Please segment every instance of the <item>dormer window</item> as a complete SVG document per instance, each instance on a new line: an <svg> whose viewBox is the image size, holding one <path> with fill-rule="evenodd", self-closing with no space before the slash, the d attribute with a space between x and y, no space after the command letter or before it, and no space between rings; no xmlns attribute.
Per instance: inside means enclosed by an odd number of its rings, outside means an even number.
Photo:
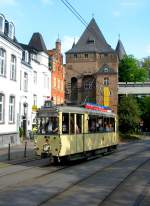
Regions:
<svg viewBox="0 0 150 206"><path fill-rule="evenodd" d="M8 36L12 39L14 39L14 34L15 28L14 30L14 25L11 21L9 24L8 32Z"/></svg>
<svg viewBox="0 0 150 206"><path fill-rule="evenodd" d="M95 40L90 38L87 40L88 45L89 44L95 44Z"/></svg>
<svg viewBox="0 0 150 206"><path fill-rule="evenodd" d="M3 15L1 13L0 16L0 32L4 33L4 31L5 19Z"/></svg>
<svg viewBox="0 0 150 206"><path fill-rule="evenodd" d="M28 51L25 51L25 62L27 62L28 64L29 60L29 55Z"/></svg>
<svg viewBox="0 0 150 206"><path fill-rule="evenodd" d="M105 74L106 73L110 72L109 71L109 70L106 66L104 69Z"/></svg>

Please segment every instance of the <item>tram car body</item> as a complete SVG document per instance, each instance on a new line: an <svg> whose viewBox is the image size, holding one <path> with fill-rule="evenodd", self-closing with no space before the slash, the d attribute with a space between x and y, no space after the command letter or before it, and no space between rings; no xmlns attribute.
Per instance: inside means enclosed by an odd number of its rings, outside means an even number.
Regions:
<svg viewBox="0 0 150 206"><path fill-rule="evenodd" d="M88 106L86 108L74 106L54 106L50 103L47 102L44 107L38 110L37 115L37 132L34 137L36 154L42 157L48 156L52 157L55 162L59 161L79 159L80 158L86 158L92 155L95 155L116 149L118 144L117 126L117 122L116 115L109 111L100 111L95 108L93 109Z"/></svg>

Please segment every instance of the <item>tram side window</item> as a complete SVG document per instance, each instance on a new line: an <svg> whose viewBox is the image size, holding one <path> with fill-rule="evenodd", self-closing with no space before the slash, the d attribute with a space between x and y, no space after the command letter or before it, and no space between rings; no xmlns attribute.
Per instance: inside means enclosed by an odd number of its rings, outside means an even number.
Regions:
<svg viewBox="0 0 150 206"><path fill-rule="evenodd" d="M115 130L115 119L114 118L110 118L110 122L109 129L110 127L110 132L114 132Z"/></svg>
<svg viewBox="0 0 150 206"><path fill-rule="evenodd" d="M106 118L105 116L104 121L104 131L107 132L111 132L115 131L115 122L114 118L109 117L108 119L108 117Z"/></svg>
<svg viewBox="0 0 150 206"><path fill-rule="evenodd" d="M82 115L81 114L77 114L76 119L76 134L80 134L82 131Z"/></svg>
<svg viewBox="0 0 150 206"><path fill-rule="evenodd" d="M62 118L62 134L69 134L69 114L67 113L63 113Z"/></svg>
<svg viewBox="0 0 150 206"><path fill-rule="evenodd" d="M89 116L88 126L89 130L89 133L93 133L96 132L96 116Z"/></svg>
<svg viewBox="0 0 150 206"><path fill-rule="evenodd" d="M43 134L54 134L58 133L58 118L56 117L49 117L47 118L40 118L38 121L38 133Z"/></svg>
<svg viewBox="0 0 150 206"><path fill-rule="evenodd" d="M104 131L103 122L103 117L99 117L97 118L96 127L96 131L99 132L103 132Z"/></svg>
<svg viewBox="0 0 150 206"><path fill-rule="evenodd" d="M70 114L70 134L75 134L75 125L74 127L75 119L75 115L74 114Z"/></svg>

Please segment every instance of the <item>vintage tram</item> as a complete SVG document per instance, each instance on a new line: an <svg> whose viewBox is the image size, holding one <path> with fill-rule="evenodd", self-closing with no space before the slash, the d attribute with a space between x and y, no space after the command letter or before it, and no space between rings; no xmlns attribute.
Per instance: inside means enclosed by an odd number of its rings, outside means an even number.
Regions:
<svg viewBox="0 0 150 206"><path fill-rule="evenodd" d="M106 108L101 108L99 105L87 104L81 107L73 106L54 106L50 101L46 101L44 106L38 110L37 115L37 131L34 138L35 142L35 148L36 154L42 157L50 156L56 162L60 162L66 160L72 160L82 158L87 158L92 155L96 155L100 153L105 153L112 150L116 149L118 144L117 127L117 122L116 115Z"/></svg>

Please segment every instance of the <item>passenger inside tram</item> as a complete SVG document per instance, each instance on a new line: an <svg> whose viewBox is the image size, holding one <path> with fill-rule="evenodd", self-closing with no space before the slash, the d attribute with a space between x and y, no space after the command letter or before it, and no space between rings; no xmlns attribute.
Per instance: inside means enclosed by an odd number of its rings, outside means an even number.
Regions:
<svg viewBox="0 0 150 206"><path fill-rule="evenodd" d="M56 117L50 117L48 118L40 118L38 121L38 133L43 134L49 134L58 133L58 118Z"/></svg>

